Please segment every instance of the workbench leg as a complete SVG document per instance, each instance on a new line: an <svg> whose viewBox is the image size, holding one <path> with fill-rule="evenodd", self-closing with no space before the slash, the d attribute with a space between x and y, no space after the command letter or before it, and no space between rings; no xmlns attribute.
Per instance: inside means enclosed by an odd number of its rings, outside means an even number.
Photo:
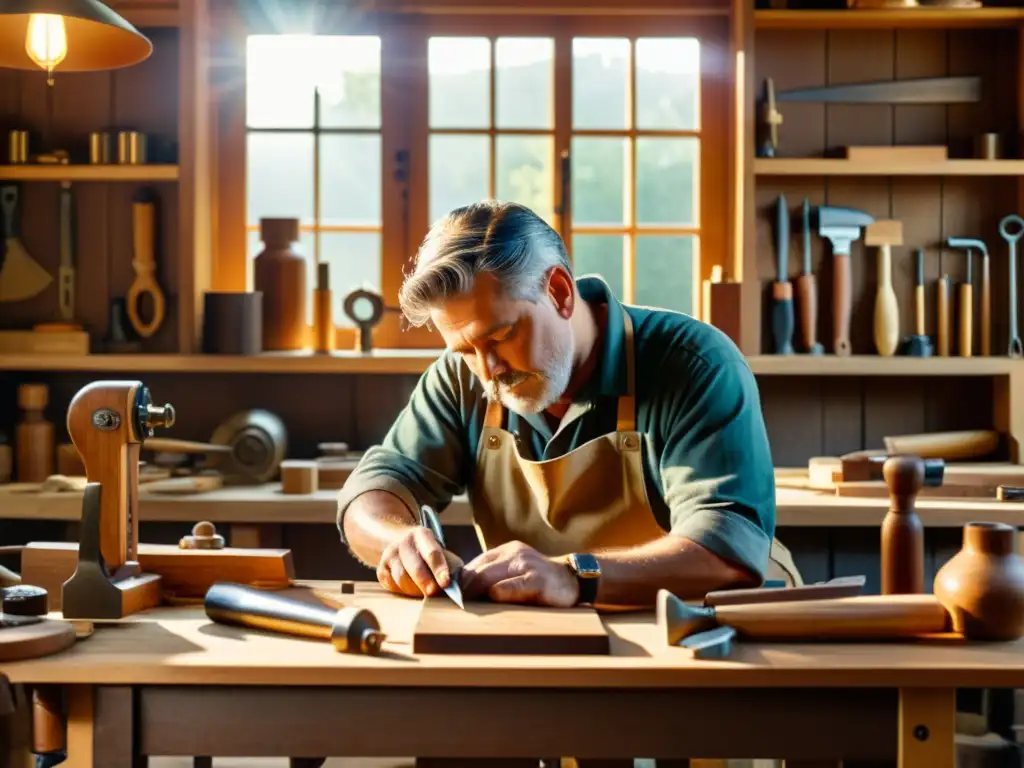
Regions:
<svg viewBox="0 0 1024 768"><path fill-rule="evenodd" d="M898 768L955 768L955 742L956 690L951 688L901 688L899 692L898 725Z"/></svg>
<svg viewBox="0 0 1024 768"><path fill-rule="evenodd" d="M61 768L95 768L93 759L94 745L94 690L92 686L73 685L68 687L66 692L67 712L67 759Z"/></svg>

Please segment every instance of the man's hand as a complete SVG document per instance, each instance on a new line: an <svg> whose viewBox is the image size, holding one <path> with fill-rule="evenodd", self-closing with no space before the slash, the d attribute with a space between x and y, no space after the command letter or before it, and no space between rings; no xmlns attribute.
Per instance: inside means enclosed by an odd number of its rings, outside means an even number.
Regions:
<svg viewBox="0 0 1024 768"><path fill-rule="evenodd" d="M378 564L377 577L380 584L390 591L412 597L431 596L438 594L441 589L449 585L452 571L461 566L463 561L455 555L443 549L431 531L418 526L411 528L384 550Z"/></svg>
<svg viewBox="0 0 1024 768"><path fill-rule="evenodd" d="M576 604L578 596L578 582L564 561L547 557L522 542L515 541L507 543L480 555L465 566L460 579L464 596L468 599L484 595L497 602L534 604L555 607L570 607Z"/></svg>

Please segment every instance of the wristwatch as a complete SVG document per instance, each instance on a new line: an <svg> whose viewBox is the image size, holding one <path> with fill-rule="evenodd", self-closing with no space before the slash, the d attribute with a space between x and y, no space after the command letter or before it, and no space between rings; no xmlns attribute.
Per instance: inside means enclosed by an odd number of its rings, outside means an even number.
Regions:
<svg viewBox="0 0 1024 768"><path fill-rule="evenodd" d="M568 563L569 568L576 576L579 588L577 604L591 605L596 601L601 573L600 564L595 556L585 553L574 553L569 556Z"/></svg>

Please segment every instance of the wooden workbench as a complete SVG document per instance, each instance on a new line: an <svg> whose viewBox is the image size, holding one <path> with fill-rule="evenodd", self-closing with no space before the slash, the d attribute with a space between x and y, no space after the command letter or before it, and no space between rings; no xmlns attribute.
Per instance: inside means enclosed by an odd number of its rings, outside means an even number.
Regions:
<svg viewBox="0 0 1024 768"><path fill-rule="evenodd" d="M125 625L103 628L60 655L4 665L1 671L11 682L70 685L69 768L131 768L137 755L311 756L532 757L556 755L583 757L708 757L873 760L900 757L900 768L954 768L953 730L956 687L1024 687L1024 642L982 645L947 642L868 644L739 644L729 661L695 661L683 650L661 644L651 613L606 615L613 655L584 657L412 656L410 641L420 602L385 594L373 585L360 585L352 601L375 611L388 637L382 657L339 655L328 644L211 624L198 608L158 608ZM320 583L319 587L338 591L338 584Z"/></svg>

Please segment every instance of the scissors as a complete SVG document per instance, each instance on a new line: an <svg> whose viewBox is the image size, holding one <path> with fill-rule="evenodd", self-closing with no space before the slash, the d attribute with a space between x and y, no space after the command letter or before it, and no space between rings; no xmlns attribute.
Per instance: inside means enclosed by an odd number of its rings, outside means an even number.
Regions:
<svg viewBox="0 0 1024 768"><path fill-rule="evenodd" d="M421 508L421 525L429 529L438 541L442 548L447 549L441 525L436 513L431 507L424 505ZM451 573L449 584L444 590L454 603L464 610L464 603L461 588L458 581L459 573L457 569Z"/></svg>

